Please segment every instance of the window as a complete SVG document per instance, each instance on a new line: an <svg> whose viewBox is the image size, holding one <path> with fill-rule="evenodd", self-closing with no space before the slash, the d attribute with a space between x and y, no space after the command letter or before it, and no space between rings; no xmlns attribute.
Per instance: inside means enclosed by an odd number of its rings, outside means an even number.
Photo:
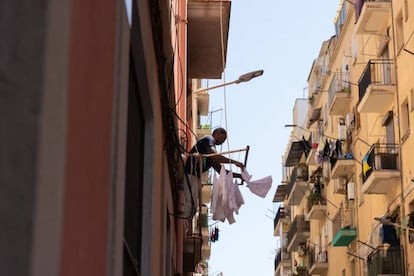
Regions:
<svg viewBox="0 0 414 276"><path fill-rule="evenodd" d="M338 12L336 17L334 21L335 23L335 27L336 37L340 38L338 37L340 36L344 23L345 25L346 17L346 3L344 0L342 6Z"/></svg>
<svg viewBox="0 0 414 276"><path fill-rule="evenodd" d="M410 133L409 111L408 99L405 99L401 106L401 129L402 134L401 141L402 142L404 142L406 140Z"/></svg>

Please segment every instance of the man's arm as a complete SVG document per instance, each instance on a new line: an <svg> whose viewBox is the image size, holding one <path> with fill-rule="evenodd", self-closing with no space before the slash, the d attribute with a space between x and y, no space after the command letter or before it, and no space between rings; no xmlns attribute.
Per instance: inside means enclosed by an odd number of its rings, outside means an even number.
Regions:
<svg viewBox="0 0 414 276"><path fill-rule="evenodd" d="M212 158L214 164L217 163L221 164L224 163L233 164L239 167L243 170L244 168L244 164L235 160L231 159L221 155L216 155L218 156L209 157Z"/></svg>
<svg viewBox="0 0 414 276"><path fill-rule="evenodd" d="M228 158L225 157L221 155L217 155L217 156L210 157L212 161L212 165L215 170L219 173L220 173L221 167L221 165L225 163L232 164L233 164L241 168L241 170L244 170L244 164L235 160ZM233 177L242 179L242 177L240 173L234 173L233 171ZM226 170L228 174L228 172L230 171Z"/></svg>

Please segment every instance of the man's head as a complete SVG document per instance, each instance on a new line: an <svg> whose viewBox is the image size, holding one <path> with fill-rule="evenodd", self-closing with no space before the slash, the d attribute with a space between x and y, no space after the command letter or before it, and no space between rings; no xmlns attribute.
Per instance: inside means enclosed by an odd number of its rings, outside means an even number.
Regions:
<svg viewBox="0 0 414 276"><path fill-rule="evenodd" d="M217 145L221 145L226 140L227 136L227 131L223 128L219 127L221 128L217 128L213 131L212 135L214 138L216 142L214 143Z"/></svg>

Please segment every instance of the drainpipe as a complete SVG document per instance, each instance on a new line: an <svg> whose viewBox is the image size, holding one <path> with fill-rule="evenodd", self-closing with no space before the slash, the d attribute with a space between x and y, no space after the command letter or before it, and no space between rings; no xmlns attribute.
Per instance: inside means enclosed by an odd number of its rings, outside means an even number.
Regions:
<svg viewBox="0 0 414 276"><path fill-rule="evenodd" d="M398 72L397 59L396 40L395 42L396 37L395 28L394 15L393 0L390 0L391 18L391 27L393 39L393 51L394 67L396 87L397 108L398 130L398 139L399 153L400 175L400 186L401 192L400 190L401 208L401 219L405 218L406 214L405 207L404 188L403 173L402 150L401 149L402 144L401 140L402 134L401 135L400 114L400 105L398 81ZM404 265L405 273L408 274L408 263L407 261L408 253L407 244L408 246L407 232L405 232L403 236L404 248Z"/></svg>

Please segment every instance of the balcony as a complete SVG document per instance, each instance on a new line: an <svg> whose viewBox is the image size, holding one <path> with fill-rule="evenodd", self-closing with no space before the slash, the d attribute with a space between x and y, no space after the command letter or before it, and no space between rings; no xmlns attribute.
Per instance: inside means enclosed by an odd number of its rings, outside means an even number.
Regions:
<svg viewBox="0 0 414 276"><path fill-rule="evenodd" d="M300 141L295 141L291 143L290 148L285 161L285 167L292 167L297 166L300 162L302 158L302 157L305 153L306 158L308 155L311 147L308 142L309 141L302 140Z"/></svg>
<svg viewBox="0 0 414 276"><path fill-rule="evenodd" d="M297 251L297 247L301 244L306 242L307 239L310 235L310 222L305 220L305 216L303 215L297 215L291 224L291 225L287 234L288 244L288 248L287 246L288 251Z"/></svg>
<svg viewBox="0 0 414 276"><path fill-rule="evenodd" d="M287 191L288 199L288 204L292 206L296 206L300 204L300 203L304 197L308 188L308 170L307 166L303 165L304 166L301 165L293 169L288 186L288 193Z"/></svg>
<svg viewBox="0 0 414 276"><path fill-rule="evenodd" d="M332 244L334 246L348 246L357 236L357 230L355 226L355 205L351 202L347 200L343 200L340 204L339 209L332 222L333 232L336 235L333 237Z"/></svg>
<svg viewBox="0 0 414 276"><path fill-rule="evenodd" d="M323 220L327 217L326 202L320 193L311 193L308 197L308 208L309 212L307 213L306 218L308 220Z"/></svg>
<svg viewBox="0 0 414 276"><path fill-rule="evenodd" d="M282 275L281 272L281 271L286 272L288 269L290 272L291 264L291 255L287 250L286 248L279 248L276 254L275 261L275 274L278 275L276 274Z"/></svg>
<svg viewBox="0 0 414 276"><path fill-rule="evenodd" d="M333 77L328 91L328 95L329 115L345 115L348 111L352 101L351 93L351 89L349 79L349 72L343 73L335 73Z"/></svg>
<svg viewBox="0 0 414 276"><path fill-rule="evenodd" d="M358 112L363 113L378 113L382 114L386 112L393 102L396 91L395 73L394 68L393 61L388 59L381 59L377 60L370 60L367 65L358 83L359 95Z"/></svg>
<svg viewBox="0 0 414 276"><path fill-rule="evenodd" d="M226 60L231 6L231 1L226 0L222 1L218 1L188 0L188 75L189 78L211 79L220 79L224 68L227 67L223 63L223 53Z"/></svg>
<svg viewBox="0 0 414 276"><path fill-rule="evenodd" d="M402 246L387 246L383 245L376 248L373 252L368 255L367 260L368 272L368 276L389 275L405 275L404 260L404 251Z"/></svg>
<svg viewBox="0 0 414 276"><path fill-rule="evenodd" d="M394 188L398 186L401 180L400 176L399 161L399 153L398 146L394 144L374 144L362 160L362 174L363 180L362 191L366 194L385 194Z"/></svg>
<svg viewBox="0 0 414 276"><path fill-rule="evenodd" d="M342 159L337 159L334 164L331 171L331 179L335 179L341 177L348 179L351 177L354 172L355 166L355 160L353 159L348 159L340 158Z"/></svg>
<svg viewBox="0 0 414 276"><path fill-rule="evenodd" d="M273 201L274 202L283 202L286 197L287 193L289 189L289 185L285 184L281 184L277 186L277 189L274 196Z"/></svg>
<svg viewBox="0 0 414 276"><path fill-rule="evenodd" d="M355 4L357 22L355 30L356 34L380 34L384 28L387 23L391 13L391 8L389 0L373 1L361 0L357 0Z"/></svg>
<svg viewBox="0 0 414 276"><path fill-rule="evenodd" d="M278 211L275 218L274 219L274 236L279 236L281 227L283 227L283 224L288 224L290 221L290 212L288 208L284 207L279 207Z"/></svg>
<svg viewBox="0 0 414 276"><path fill-rule="evenodd" d="M328 264L327 251L320 251L316 250L312 247L311 246L308 250L309 266L309 273L312 275L326 275L328 270Z"/></svg>

